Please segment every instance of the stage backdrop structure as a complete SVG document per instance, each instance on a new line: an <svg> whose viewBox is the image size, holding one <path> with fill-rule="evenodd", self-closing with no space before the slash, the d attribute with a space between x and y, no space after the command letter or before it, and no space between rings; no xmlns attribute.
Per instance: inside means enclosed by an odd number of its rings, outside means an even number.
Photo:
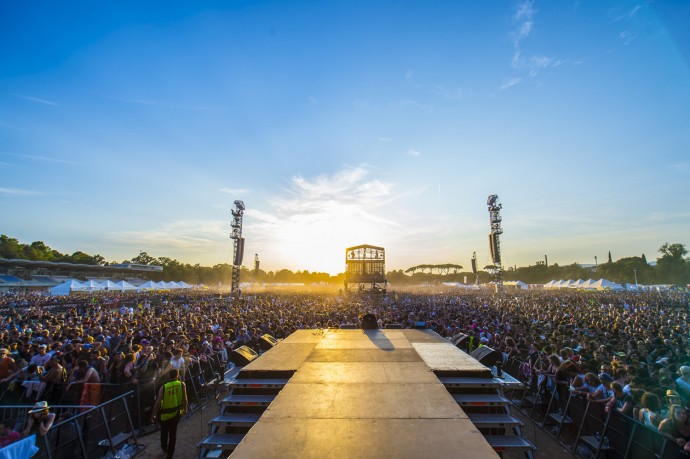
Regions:
<svg viewBox="0 0 690 459"><path fill-rule="evenodd" d="M345 289L348 293L352 285L357 285L359 292L386 293L387 281L385 278L385 248L365 244L352 247L346 249L346 270L344 284Z"/></svg>

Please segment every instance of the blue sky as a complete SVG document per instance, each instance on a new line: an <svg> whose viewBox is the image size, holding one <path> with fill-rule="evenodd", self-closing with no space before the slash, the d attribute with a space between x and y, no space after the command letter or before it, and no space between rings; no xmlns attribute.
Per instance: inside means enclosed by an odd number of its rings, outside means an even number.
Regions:
<svg viewBox="0 0 690 459"><path fill-rule="evenodd" d="M365 243L386 247L387 269L405 269L416 264L457 263L469 268L473 250L482 265L489 264L487 195L498 194L503 207L503 265L530 265L548 255L550 263L584 262L644 254L651 260L663 242L690 242L690 1L545 2L535 1L256 2L2 2L0 18L0 231L25 243L40 240L65 254L80 250L119 262L140 252L206 265L231 262L230 211L236 198L245 201L246 266L258 252L263 268L343 272L345 247Z"/></svg>

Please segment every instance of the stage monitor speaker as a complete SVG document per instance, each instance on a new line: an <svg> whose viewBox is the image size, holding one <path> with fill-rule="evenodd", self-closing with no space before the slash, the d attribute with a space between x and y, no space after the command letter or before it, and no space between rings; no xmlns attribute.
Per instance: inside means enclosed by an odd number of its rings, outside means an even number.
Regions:
<svg viewBox="0 0 690 459"><path fill-rule="evenodd" d="M267 351L271 349L273 347L278 344L278 342L274 337L269 334L263 334L259 339L259 346L262 351Z"/></svg>
<svg viewBox="0 0 690 459"><path fill-rule="evenodd" d="M385 325L386 330L387 329L403 329L403 328L402 324L398 323L389 323Z"/></svg>
<svg viewBox="0 0 690 459"><path fill-rule="evenodd" d="M356 329L359 327L355 324L343 323L341 323L339 327L339 329Z"/></svg>
<svg viewBox="0 0 690 459"><path fill-rule="evenodd" d="M251 362L258 357L258 353L249 347L247 346L241 346L231 352L230 359L235 365L240 367L245 366Z"/></svg>
<svg viewBox="0 0 690 459"><path fill-rule="evenodd" d="M426 329L426 322L424 321L417 321L416 323L415 321L414 329Z"/></svg>
<svg viewBox="0 0 690 459"><path fill-rule="evenodd" d="M450 338L450 342L459 348L467 351L469 348L470 340L470 336L463 333L459 333Z"/></svg>
<svg viewBox="0 0 690 459"><path fill-rule="evenodd" d="M368 313L361 317L361 328L365 330L373 330L378 329L378 325L377 320L375 315L370 313Z"/></svg>
<svg viewBox="0 0 690 459"><path fill-rule="evenodd" d="M498 368L502 367L503 361L503 354L487 346L480 346L471 353L470 356L476 359L481 363L486 366L490 368L494 366Z"/></svg>

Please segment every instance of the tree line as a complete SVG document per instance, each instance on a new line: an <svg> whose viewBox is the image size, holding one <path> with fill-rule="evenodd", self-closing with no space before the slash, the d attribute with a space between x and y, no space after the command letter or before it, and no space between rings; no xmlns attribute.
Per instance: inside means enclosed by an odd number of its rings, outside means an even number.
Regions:
<svg viewBox="0 0 690 459"><path fill-rule="evenodd" d="M544 283L554 280L602 278L619 283L662 284L690 285L690 261L687 257L688 251L683 243L664 243L659 249L655 265L650 265L644 255L613 260L609 254L608 261L591 268L577 264L565 265L539 263L533 266L508 268L504 273L504 280L517 280L527 283ZM167 257L154 257L142 250L138 255L121 263L131 263L163 266L163 273L148 273L148 277L155 281L185 281L189 283L210 285L229 284L232 273L232 264L218 264L210 267L186 263ZM462 266L451 264L438 265L419 265L408 269L388 271L385 278L393 285L411 285L442 282L464 282L473 283L478 275L480 284L492 280L489 266L475 274L470 271L462 272ZM108 262L99 254L92 255L79 251L69 254L63 254L49 247L41 241L25 244L5 235L0 235L0 258L11 259L22 259L106 266L116 262ZM240 278L242 282L291 283L317 284L324 283L343 285L345 277L344 273L333 276L324 272L294 271L283 269L275 271L251 270L243 265Z"/></svg>

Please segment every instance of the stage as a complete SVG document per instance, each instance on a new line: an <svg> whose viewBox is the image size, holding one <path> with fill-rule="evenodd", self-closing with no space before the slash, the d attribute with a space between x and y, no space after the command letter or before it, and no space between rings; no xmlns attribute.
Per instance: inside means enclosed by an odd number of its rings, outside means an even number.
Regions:
<svg viewBox="0 0 690 459"><path fill-rule="evenodd" d="M240 374L253 378L263 375L294 372L258 420L243 438L232 454L232 458L402 458L444 458L453 457L482 458L499 457L437 376L441 374L469 377L492 378L490 370L435 333L427 330L359 330L299 330L245 367Z"/></svg>

